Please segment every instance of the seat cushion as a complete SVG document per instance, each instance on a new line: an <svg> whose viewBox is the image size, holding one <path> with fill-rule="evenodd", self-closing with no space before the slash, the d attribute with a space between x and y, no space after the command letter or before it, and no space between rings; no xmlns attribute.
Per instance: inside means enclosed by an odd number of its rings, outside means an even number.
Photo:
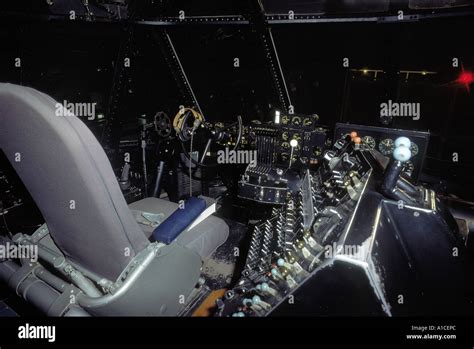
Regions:
<svg viewBox="0 0 474 349"><path fill-rule="evenodd" d="M221 245L226 241L229 233L229 228L223 219L211 215L200 223L188 231L184 231L177 237L176 242L188 248L197 252L203 259L209 256ZM156 198L145 198L129 205L129 209L156 214L160 213L164 215L164 219L168 218L178 207L178 203ZM150 238L155 227L149 225L138 223L147 237Z"/></svg>

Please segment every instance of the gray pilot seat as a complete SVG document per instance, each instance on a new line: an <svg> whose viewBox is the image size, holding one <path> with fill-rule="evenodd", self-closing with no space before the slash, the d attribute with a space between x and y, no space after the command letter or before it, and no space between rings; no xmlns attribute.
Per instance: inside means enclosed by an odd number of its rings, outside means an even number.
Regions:
<svg viewBox="0 0 474 349"><path fill-rule="evenodd" d="M102 147L92 133L80 119L64 110L54 99L34 89L11 84L0 84L0 147L25 185L45 219L46 225L41 234L33 239L27 236L18 236L15 243L39 243L41 252L39 264L49 260L54 267L63 269L75 285L86 285L77 276L95 275L95 285L79 288L78 305L89 315L176 315L184 308L199 279L202 261L227 239L229 228L223 220L212 215L193 228L184 232L169 245L150 241L150 226L137 223L133 212L161 213L165 219L177 208L177 204L157 198L146 198L127 206L109 161ZM24 265L17 266L11 261L0 261L0 279L16 290L26 289L30 292L36 288L47 294L44 287L20 287L20 283L30 281L37 286L39 281L48 285L47 280L32 280L39 275ZM44 311L51 313L51 308L60 309L61 290L57 290L51 294L51 304L40 304ZM47 231L48 247L40 245ZM22 294L30 300L40 299L31 295ZM95 286L99 292L85 292ZM57 257L51 259L50 255L55 253Z"/></svg>

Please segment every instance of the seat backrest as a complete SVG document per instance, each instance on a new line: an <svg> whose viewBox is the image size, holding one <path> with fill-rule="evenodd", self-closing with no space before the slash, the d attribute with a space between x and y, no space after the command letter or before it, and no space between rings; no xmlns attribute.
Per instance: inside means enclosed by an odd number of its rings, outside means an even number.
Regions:
<svg viewBox="0 0 474 349"><path fill-rule="evenodd" d="M50 97L31 88L9 84L0 84L0 146L38 206L47 224L52 237L57 245L70 260L102 276L114 281L133 257L150 243L134 219L124 199L109 161L102 147L84 123L72 114L58 116L59 104Z"/></svg>

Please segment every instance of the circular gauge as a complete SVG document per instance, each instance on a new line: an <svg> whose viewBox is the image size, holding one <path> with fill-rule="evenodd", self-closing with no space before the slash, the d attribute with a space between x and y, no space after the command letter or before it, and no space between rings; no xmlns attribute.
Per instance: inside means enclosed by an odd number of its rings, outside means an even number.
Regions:
<svg viewBox="0 0 474 349"><path fill-rule="evenodd" d="M301 117L297 116L294 116L291 121L293 125L300 125L301 123Z"/></svg>
<svg viewBox="0 0 474 349"><path fill-rule="evenodd" d="M314 155L316 156L320 156L322 152L322 151L320 147L315 147L314 151L313 152Z"/></svg>
<svg viewBox="0 0 474 349"><path fill-rule="evenodd" d="M301 140L301 135L297 133L294 133L292 138L298 141L299 143Z"/></svg>
<svg viewBox="0 0 474 349"><path fill-rule="evenodd" d="M289 136L288 132L283 132L282 134L282 138L284 141L288 141L289 140Z"/></svg>
<svg viewBox="0 0 474 349"><path fill-rule="evenodd" d="M282 144L281 142L281 147L284 149L290 149L290 144L287 142L283 142Z"/></svg>
<svg viewBox="0 0 474 349"><path fill-rule="evenodd" d="M376 144L375 139L373 137L369 136L364 136L362 139L362 143L373 149L375 148Z"/></svg>
<svg viewBox="0 0 474 349"><path fill-rule="evenodd" d="M413 157L417 155L419 151L419 149L417 145L413 142L412 141L410 148L412 156Z"/></svg>
<svg viewBox="0 0 474 349"><path fill-rule="evenodd" d="M304 118L303 123L304 126L312 126L314 121L313 120L312 118Z"/></svg>
<svg viewBox="0 0 474 349"><path fill-rule="evenodd" d="M288 161L289 159L289 154L287 153L281 153L281 157L282 161Z"/></svg>
<svg viewBox="0 0 474 349"><path fill-rule="evenodd" d="M388 137L380 142L378 147L380 152L384 155L386 156L390 156L392 153L394 149L394 141Z"/></svg>
<svg viewBox="0 0 474 349"><path fill-rule="evenodd" d="M414 169L414 165L412 161L406 161L403 165L403 172L404 172L410 176L412 175Z"/></svg>
<svg viewBox="0 0 474 349"><path fill-rule="evenodd" d="M288 124L290 120L288 116L287 115L283 115L285 116L282 116L281 121L282 124Z"/></svg>

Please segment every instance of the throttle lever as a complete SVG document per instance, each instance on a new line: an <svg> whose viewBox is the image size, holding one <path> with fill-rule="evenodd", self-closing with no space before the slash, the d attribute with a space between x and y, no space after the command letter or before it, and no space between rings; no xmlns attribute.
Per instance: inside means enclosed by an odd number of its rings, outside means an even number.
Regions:
<svg viewBox="0 0 474 349"><path fill-rule="evenodd" d="M412 204L415 201L402 189L398 188L397 183L401 179L400 175L403 169L404 163L410 160L412 155L410 150L411 142L408 137L399 137L394 141L395 148L393 152L393 158L386 170L383 182L381 188L382 193L395 200L401 200Z"/></svg>

